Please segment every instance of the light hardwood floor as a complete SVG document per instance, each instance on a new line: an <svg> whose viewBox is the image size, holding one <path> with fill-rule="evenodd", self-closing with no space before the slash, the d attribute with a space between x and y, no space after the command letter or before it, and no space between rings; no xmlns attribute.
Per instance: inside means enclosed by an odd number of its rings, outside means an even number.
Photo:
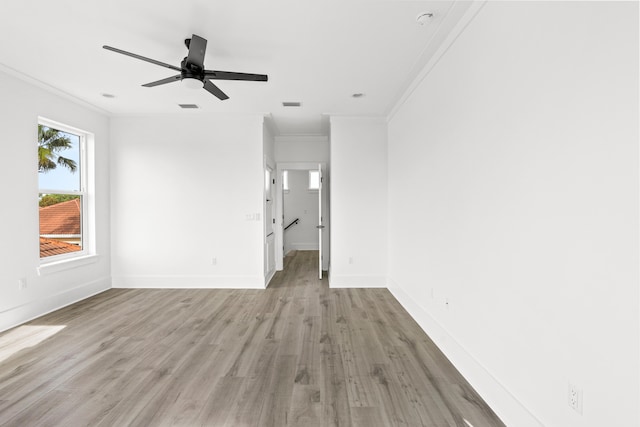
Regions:
<svg viewBox="0 0 640 427"><path fill-rule="evenodd" d="M386 289L329 289L326 280L317 280L316 252L298 252L286 258L284 272L278 272L268 290L111 290L45 316L0 335L0 425L23 426L123 426L127 425L296 426L439 426L483 427L504 425ZM19 344L32 345L2 360Z"/></svg>

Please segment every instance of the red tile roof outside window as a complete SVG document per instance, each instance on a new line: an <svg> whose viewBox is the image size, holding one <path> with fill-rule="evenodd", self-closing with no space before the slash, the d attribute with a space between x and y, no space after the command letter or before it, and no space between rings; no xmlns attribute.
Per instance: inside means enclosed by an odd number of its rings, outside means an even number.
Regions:
<svg viewBox="0 0 640 427"><path fill-rule="evenodd" d="M65 254L82 250L81 241L81 219L80 198L71 200L40 208L39 210L40 224L40 257L43 258L51 256Z"/></svg>
<svg viewBox="0 0 640 427"><path fill-rule="evenodd" d="M77 245L71 244L61 241L43 238L41 236L40 241L40 257L42 258L55 255L60 255L73 252L81 251L83 249Z"/></svg>
<svg viewBox="0 0 640 427"><path fill-rule="evenodd" d="M80 199L71 200L44 207L39 209L40 219L40 235L46 236L57 235L81 235L81 222Z"/></svg>

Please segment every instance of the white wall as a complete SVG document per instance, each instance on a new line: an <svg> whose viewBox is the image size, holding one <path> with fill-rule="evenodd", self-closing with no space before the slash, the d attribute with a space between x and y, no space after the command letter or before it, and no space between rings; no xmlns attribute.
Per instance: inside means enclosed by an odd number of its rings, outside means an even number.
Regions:
<svg viewBox="0 0 640 427"><path fill-rule="evenodd" d="M318 250L319 246L318 231L316 227L319 223L318 202L318 192L308 190L309 176L309 172L305 170L288 170L289 191L284 194L284 221L285 227L297 218L300 220L298 224L294 225L284 232L284 240L285 254L292 250Z"/></svg>
<svg viewBox="0 0 640 427"><path fill-rule="evenodd" d="M2 244L0 248L0 331L101 291L110 288L110 272L108 152L109 138L107 117L55 93L0 72L0 114L3 132L0 142L5 160L0 170L0 180L3 184L4 194L0 209L0 219L3 226ZM95 166L96 250L98 255L91 264L79 266L75 263L67 263L77 267L56 272L38 275L39 257L38 174L36 165L37 153L37 125L39 116L95 134ZM27 289L18 290L19 278L27 278Z"/></svg>
<svg viewBox="0 0 640 427"><path fill-rule="evenodd" d="M210 115L197 113L162 117L116 118L112 120L112 162L111 167L112 205L113 287L264 287L263 166L263 118L259 116Z"/></svg>
<svg viewBox="0 0 640 427"><path fill-rule="evenodd" d="M389 278L392 291L509 426L607 426L640 425L638 410L639 394L638 155L638 3L603 2L488 2L389 122ZM583 415L576 414L566 403L570 380L584 391ZM340 181L340 165L333 162L334 178Z"/></svg>
<svg viewBox="0 0 640 427"><path fill-rule="evenodd" d="M277 136L275 139L275 158L277 162L306 162L327 163L329 160L329 141L327 137L323 136Z"/></svg>
<svg viewBox="0 0 640 427"><path fill-rule="evenodd" d="M330 287L386 287L387 227L387 155L386 126L385 120L378 118L348 117L331 117L331 237L331 250Z"/></svg>

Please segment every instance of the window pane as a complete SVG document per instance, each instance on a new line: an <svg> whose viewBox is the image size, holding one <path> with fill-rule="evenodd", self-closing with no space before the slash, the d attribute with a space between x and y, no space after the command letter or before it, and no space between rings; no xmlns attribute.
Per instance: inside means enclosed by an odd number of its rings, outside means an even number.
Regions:
<svg viewBox="0 0 640 427"><path fill-rule="evenodd" d="M309 189L311 189L315 190L319 189L319 172L314 170L310 170L309 173Z"/></svg>
<svg viewBox="0 0 640 427"><path fill-rule="evenodd" d="M80 137L76 135L42 125L38 125L38 155L39 189L52 189L64 191L80 191Z"/></svg>
<svg viewBox="0 0 640 427"><path fill-rule="evenodd" d="M271 174L270 170L266 169L265 172L265 191L268 195L270 193L271 187Z"/></svg>
<svg viewBox="0 0 640 427"><path fill-rule="evenodd" d="M288 171L286 170L284 171L283 172L283 190L287 191L289 190Z"/></svg>
<svg viewBox="0 0 640 427"><path fill-rule="evenodd" d="M57 255L65 254L82 250L82 196L59 194L39 194L40 255L41 258Z"/></svg>

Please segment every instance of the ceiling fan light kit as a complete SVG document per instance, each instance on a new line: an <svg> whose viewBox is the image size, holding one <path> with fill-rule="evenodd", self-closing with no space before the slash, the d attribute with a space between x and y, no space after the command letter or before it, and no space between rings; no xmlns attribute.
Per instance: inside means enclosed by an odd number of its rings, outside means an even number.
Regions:
<svg viewBox="0 0 640 427"><path fill-rule="evenodd" d="M177 81L182 81L185 86L191 88L196 89L203 88L221 100L230 98L210 80L268 81L268 76L263 74L256 74L210 70L206 70L204 66L204 59L206 48L207 40L197 35L193 34L191 39L185 39L185 44L188 49L188 55L182 60L180 68L178 67L106 45L102 48L108 50L180 72L180 74L142 85L145 87L152 87L170 83Z"/></svg>
<svg viewBox="0 0 640 427"><path fill-rule="evenodd" d="M203 88L203 82L198 79L194 78L189 77L185 78L182 78L182 85L189 89L193 89L194 90Z"/></svg>

